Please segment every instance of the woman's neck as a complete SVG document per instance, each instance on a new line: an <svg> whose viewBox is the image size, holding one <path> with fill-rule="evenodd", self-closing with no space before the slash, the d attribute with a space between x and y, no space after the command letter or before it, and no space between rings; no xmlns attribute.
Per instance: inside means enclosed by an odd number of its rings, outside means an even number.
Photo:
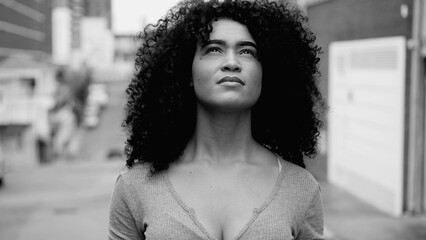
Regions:
<svg viewBox="0 0 426 240"><path fill-rule="evenodd" d="M243 111L236 113L214 113L198 111L197 122L193 137L188 144L185 152L192 154L187 155L190 159L197 160L201 160L219 164L224 163L228 164L234 162L246 161L251 158L254 149L258 147L251 134L251 115L250 111Z"/></svg>

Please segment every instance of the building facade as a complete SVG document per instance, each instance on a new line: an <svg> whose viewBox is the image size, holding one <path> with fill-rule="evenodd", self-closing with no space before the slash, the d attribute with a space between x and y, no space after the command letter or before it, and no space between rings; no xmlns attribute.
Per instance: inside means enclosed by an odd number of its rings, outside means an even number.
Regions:
<svg viewBox="0 0 426 240"><path fill-rule="evenodd" d="M110 30L111 20L111 7L110 0L95 1L73 0L31 1L17 0L0 1L0 142L3 156L10 167L20 166L36 166L41 163L51 161L54 157L57 143L56 139L60 138L62 145L69 144L69 139L62 134L59 126L69 125L58 117L63 109L71 109L76 112L76 103L75 99L79 97L79 88L85 84L78 74L83 72L91 63L94 68L102 64L96 64L100 57L104 58L102 63L108 62L108 56L113 56L113 38ZM103 38L103 44L95 45ZM67 114L72 116L71 110L67 110ZM71 81L64 81L64 76ZM68 73L74 73L70 78ZM61 105L68 106L62 109ZM64 96L70 97L64 100Z"/></svg>
<svg viewBox="0 0 426 240"><path fill-rule="evenodd" d="M48 113L53 104L53 96L55 89L54 67L51 61L52 44L51 13L51 1L15 1L0 1L0 125L0 142L3 156L10 165L36 165L41 161L48 161L46 143L49 139L49 126Z"/></svg>
<svg viewBox="0 0 426 240"><path fill-rule="evenodd" d="M424 60L425 54L424 41L426 34L426 9L425 2L420 0L325 0L321 1L304 1L304 6L310 21L310 26L317 37L317 41L323 50L320 67L322 77L321 88L329 106L326 122L327 150L324 170L328 181L341 187L365 201L394 216L401 216L407 213L415 213L424 214L426 207L426 182L424 176L426 172L425 147L425 107Z"/></svg>

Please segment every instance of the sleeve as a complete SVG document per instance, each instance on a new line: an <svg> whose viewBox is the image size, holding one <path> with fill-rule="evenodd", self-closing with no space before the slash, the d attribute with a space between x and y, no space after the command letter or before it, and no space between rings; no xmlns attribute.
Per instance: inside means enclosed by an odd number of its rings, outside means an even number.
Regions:
<svg viewBox="0 0 426 240"><path fill-rule="evenodd" d="M295 240L324 240L324 225L323 206L320 187L319 185L309 204L304 216L304 218L301 223L301 227L299 232Z"/></svg>
<svg viewBox="0 0 426 240"><path fill-rule="evenodd" d="M110 240L144 240L145 238L143 234L144 230L138 229L138 225L135 219L135 214L132 208L130 199L130 192L127 185L123 179L120 174L117 179L114 188L111 198L110 203L109 215L108 238Z"/></svg>

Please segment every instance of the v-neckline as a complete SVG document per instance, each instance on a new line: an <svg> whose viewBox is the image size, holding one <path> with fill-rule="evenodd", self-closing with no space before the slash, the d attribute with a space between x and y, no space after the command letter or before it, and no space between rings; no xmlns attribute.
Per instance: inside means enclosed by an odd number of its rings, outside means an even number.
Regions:
<svg viewBox="0 0 426 240"><path fill-rule="evenodd" d="M254 208L252 215L248 221L239 232L233 239L236 240L240 238L250 227L254 222L262 211L272 202L281 186L281 179L283 175L282 165L281 160L277 157L279 169L279 172L275 183L273 189L259 208ZM219 240L215 236L210 233L199 220L196 215L195 210L187 205L182 199L175 189L169 177L167 172L163 172L163 178L166 184L168 189L174 198L178 203L188 214L194 223L199 229L202 232L211 240Z"/></svg>

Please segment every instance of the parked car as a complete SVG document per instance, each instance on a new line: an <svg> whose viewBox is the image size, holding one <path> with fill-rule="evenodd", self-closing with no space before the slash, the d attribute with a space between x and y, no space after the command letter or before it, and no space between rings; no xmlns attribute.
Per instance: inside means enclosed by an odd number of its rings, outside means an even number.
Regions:
<svg viewBox="0 0 426 240"><path fill-rule="evenodd" d="M108 90L106 85L102 83L93 83L89 85L88 89L87 104L99 105L98 106L102 108L103 108L108 105L109 99L109 95Z"/></svg>
<svg viewBox="0 0 426 240"><path fill-rule="evenodd" d="M100 118L101 108L99 105L91 103L87 103L87 104L84 111L83 118L83 126L87 127L88 128L93 128L98 126L100 121Z"/></svg>
<svg viewBox="0 0 426 240"><path fill-rule="evenodd" d="M107 105L110 99L107 87L107 85L103 83L91 83L88 88L88 92L86 104L84 111L83 118L83 126L90 128L94 128L98 126L100 122L100 116L102 111Z"/></svg>

